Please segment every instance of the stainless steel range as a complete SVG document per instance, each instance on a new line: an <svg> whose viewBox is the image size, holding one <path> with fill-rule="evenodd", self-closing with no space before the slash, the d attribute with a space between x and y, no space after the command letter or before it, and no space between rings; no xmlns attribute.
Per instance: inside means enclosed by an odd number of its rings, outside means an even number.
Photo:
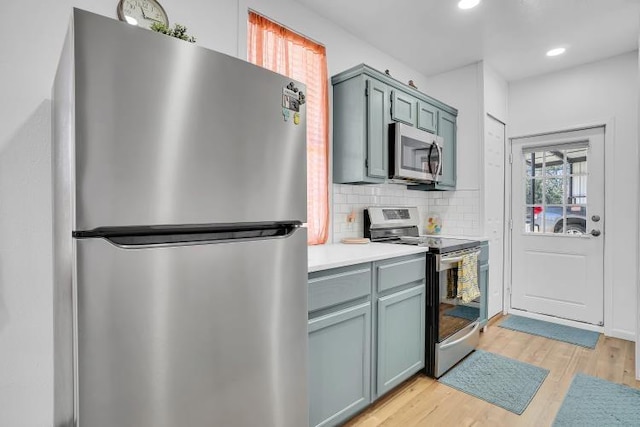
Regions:
<svg viewBox="0 0 640 427"><path fill-rule="evenodd" d="M475 261L477 286L477 257L480 251L480 242L475 240L444 238L432 235L419 235L419 215L417 207L370 207L365 210L364 221L365 229L363 234L374 242L428 246L426 269L427 286L426 291L426 375L438 378L478 346L480 324L479 320L480 306L486 296L482 294L469 302L463 303L457 288L463 260L467 263Z"/></svg>

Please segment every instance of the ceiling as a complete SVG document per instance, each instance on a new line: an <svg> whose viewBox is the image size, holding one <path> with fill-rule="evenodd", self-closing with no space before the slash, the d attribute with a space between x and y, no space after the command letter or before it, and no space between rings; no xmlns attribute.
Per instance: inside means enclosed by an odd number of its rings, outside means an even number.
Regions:
<svg viewBox="0 0 640 427"><path fill-rule="evenodd" d="M358 0L296 0L347 30L356 36L428 76L457 68L484 59L508 81L516 80L602 59L637 49L640 24L640 0L484 0L475 9L461 10L457 7L458 0L406 0L384 1ZM545 56L546 51L559 45L568 48L564 55L550 58Z"/></svg>

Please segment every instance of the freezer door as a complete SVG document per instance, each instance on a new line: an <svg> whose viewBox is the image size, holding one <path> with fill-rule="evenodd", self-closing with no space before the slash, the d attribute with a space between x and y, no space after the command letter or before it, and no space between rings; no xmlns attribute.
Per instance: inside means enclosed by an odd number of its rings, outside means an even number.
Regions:
<svg viewBox="0 0 640 427"><path fill-rule="evenodd" d="M253 426L298 427L308 424L307 380L307 267L306 230L302 228L289 237L249 242L135 249L122 249L102 239L77 240L77 328L79 425L97 427Z"/></svg>
<svg viewBox="0 0 640 427"><path fill-rule="evenodd" d="M121 226L230 223L297 220L306 223L306 104L296 106L285 87L293 80L241 60L170 37L86 12L75 10L75 163L74 182L76 209L74 230L89 230L103 226ZM295 82L297 90L307 91L303 85ZM291 108L300 110L297 118Z"/></svg>

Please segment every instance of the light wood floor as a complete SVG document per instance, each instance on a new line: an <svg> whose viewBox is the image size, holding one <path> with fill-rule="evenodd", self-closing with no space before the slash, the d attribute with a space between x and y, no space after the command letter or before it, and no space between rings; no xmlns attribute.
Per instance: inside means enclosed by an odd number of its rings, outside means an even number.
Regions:
<svg viewBox="0 0 640 427"><path fill-rule="evenodd" d="M551 426L575 373L580 372L640 389L640 381L635 380L634 342L601 336L595 349L588 349L574 345L497 327L501 319L495 317L481 336L479 348L488 351L542 367L551 371L523 414L517 415L499 407L451 388L421 374L413 377L346 424L350 427L403 426Z"/></svg>

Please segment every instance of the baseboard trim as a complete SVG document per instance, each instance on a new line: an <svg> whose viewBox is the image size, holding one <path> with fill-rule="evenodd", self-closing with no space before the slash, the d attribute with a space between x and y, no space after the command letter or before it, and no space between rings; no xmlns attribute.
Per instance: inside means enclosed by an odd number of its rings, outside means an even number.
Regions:
<svg viewBox="0 0 640 427"><path fill-rule="evenodd" d="M622 339L633 342L636 342L636 333L624 330L622 330L612 329L608 331L609 333L608 337L609 336L616 338Z"/></svg>

